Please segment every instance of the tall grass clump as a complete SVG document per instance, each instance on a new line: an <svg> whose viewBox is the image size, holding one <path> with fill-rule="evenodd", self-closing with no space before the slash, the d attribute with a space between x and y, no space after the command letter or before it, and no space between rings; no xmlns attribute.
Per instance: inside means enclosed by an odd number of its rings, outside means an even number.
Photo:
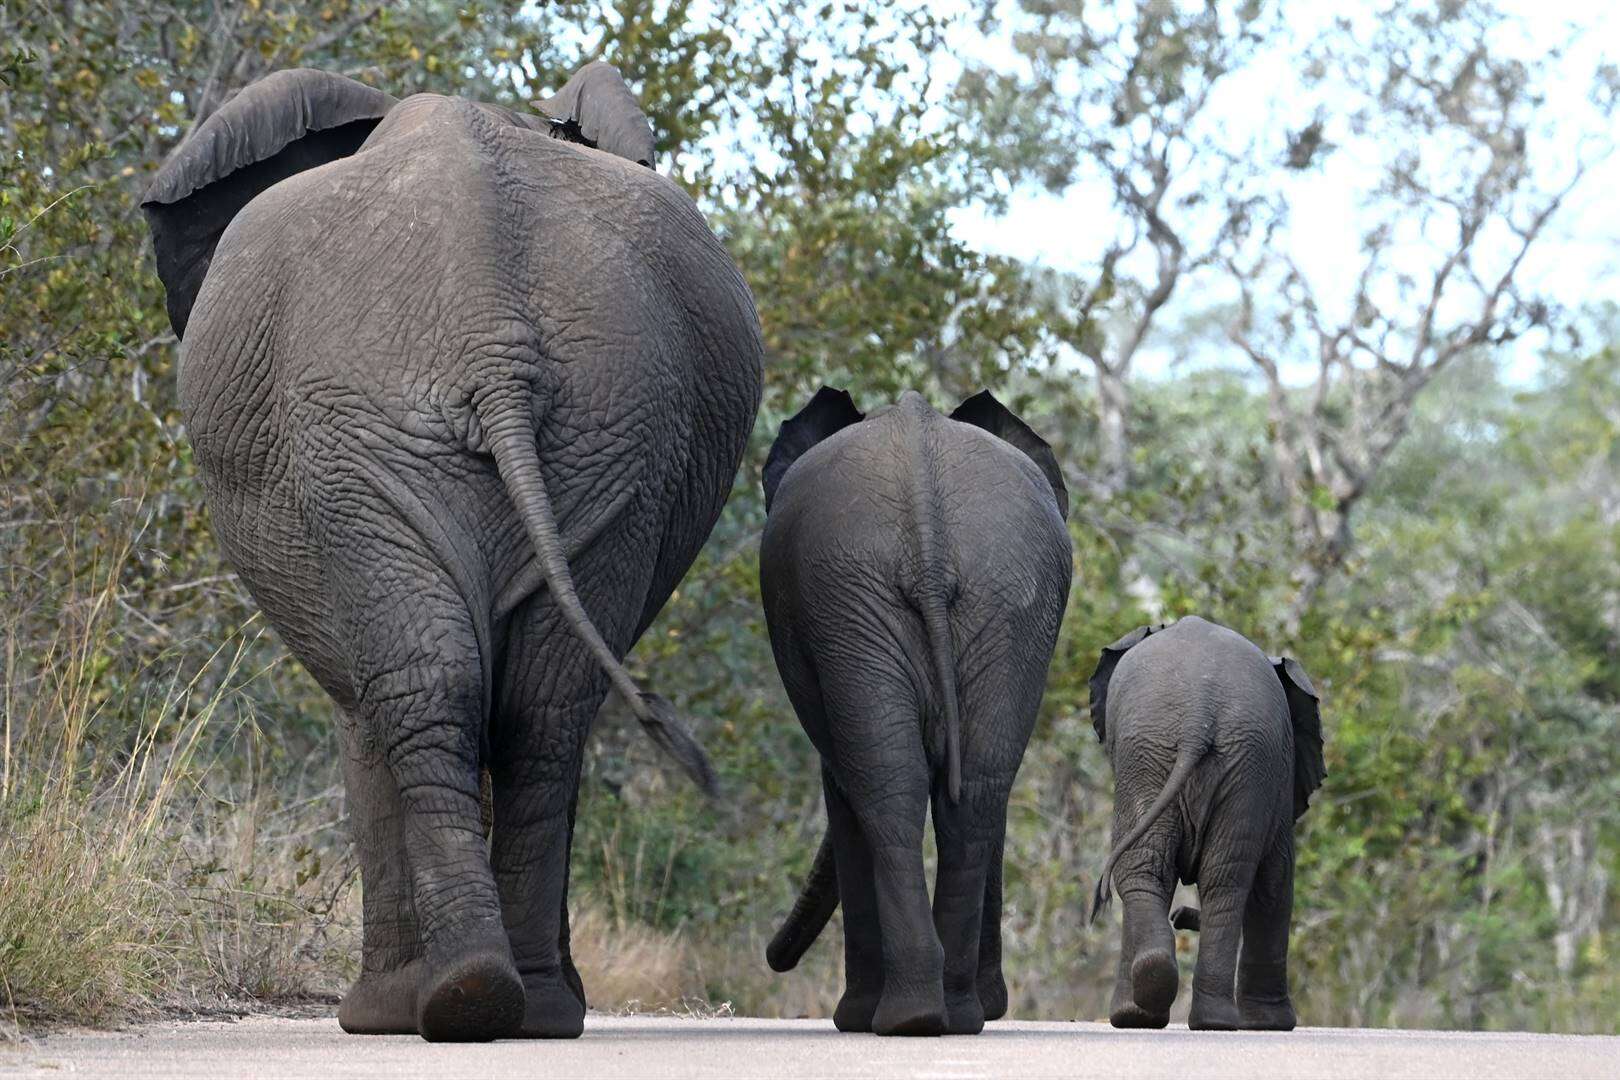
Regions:
<svg viewBox="0 0 1620 1080"><path fill-rule="evenodd" d="M133 542L127 539L97 558L90 573L75 576L61 598L54 630L31 642L20 619L4 622L4 723L0 738L0 1005L13 1032L28 1019L105 1023L156 1001L183 962L188 943L187 897L174 889L178 824L194 801L199 747L225 702L242 685L247 638L238 634L183 675L178 664L165 682L153 686L149 670L139 679L123 680L118 660L119 578ZM132 705L125 691L131 685L145 685L140 703Z"/></svg>

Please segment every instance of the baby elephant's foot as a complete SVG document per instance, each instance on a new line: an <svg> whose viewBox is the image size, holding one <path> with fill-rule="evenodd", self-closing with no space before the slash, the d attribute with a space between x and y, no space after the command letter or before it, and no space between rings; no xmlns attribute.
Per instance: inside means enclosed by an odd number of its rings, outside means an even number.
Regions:
<svg viewBox="0 0 1620 1080"><path fill-rule="evenodd" d="M1110 1024L1116 1028L1129 1029L1161 1029L1167 1026L1169 1017L1168 1011L1156 1014L1148 1012L1129 1000L1115 1004L1110 1014Z"/></svg>
<svg viewBox="0 0 1620 1080"><path fill-rule="evenodd" d="M585 1009L582 993L578 993L566 978L537 979L530 976L524 983L525 1006L523 1020L515 1035L522 1038L553 1039L579 1038L582 1033Z"/></svg>
<svg viewBox="0 0 1620 1080"><path fill-rule="evenodd" d="M338 1015L340 1026L346 1033L366 1035L416 1034L416 998L423 971L421 960L414 960L394 970L362 974L340 1003Z"/></svg>
<svg viewBox="0 0 1620 1080"><path fill-rule="evenodd" d="M1248 1030L1292 1031L1298 1022L1291 1000L1286 997L1279 1001L1263 1001L1244 998L1239 1000L1238 1007L1241 1028Z"/></svg>
<svg viewBox="0 0 1620 1080"><path fill-rule="evenodd" d="M1195 1030L1237 1030L1240 1026L1239 1012L1231 996L1200 992L1195 988L1188 1020L1189 1028Z"/></svg>
<svg viewBox="0 0 1620 1080"><path fill-rule="evenodd" d="M504 939L497 945L471 949L429 968L417 997L417 1031L428 1041L487 1041L512 1034L523 1020L525 1004L524 989Z"/></svg>
<svg viewBox="0 0 1620 1080"><path fill-rule="evenodd" d="M1167 1015L1179 989L1179 976L1177 964L1173 954L1163 949L1153 949L1139 954L1132 963L1131 972L1132 998L1136 1006L1150 1016Z"/></svg>
<svg viewBox="0 0 1620 1080"><path fill-rule="evenodd" d="M947 1017L942 986L936 985L932 987L918 990L885 989L873 1016L871 1030L878 1035L931 1036L944 1033L947 1028Z"/></svg>

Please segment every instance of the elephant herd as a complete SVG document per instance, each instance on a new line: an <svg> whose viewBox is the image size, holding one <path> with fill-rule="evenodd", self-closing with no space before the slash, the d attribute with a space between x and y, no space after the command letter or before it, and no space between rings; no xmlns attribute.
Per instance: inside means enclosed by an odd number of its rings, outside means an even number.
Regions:
<svg viewBox="0 0 1620 1080"><path fill-rule="evenodd" d="M638 690L620 663L695 560L730 491L760 404L763 344L748 287L686 193L653 170L652 130L616 69L594 62L529 113L425 93L401 100L338 75L298 68L257 81L203 121L160 168L143 202L180 354L178 393L219 543L270 622L335 703L363 895L362 969L338 1016L350 1033L417 1033L430 1040L579 1036L587 1000L570 952L567 885L583 744L610 688L701 786L715 786L708 759L668 700ZM765 465L761 587L774 658L793 707L821 758L828 828L800 898L767 952L775 970L791 969L842 904L847 985L834 1017L839 1030L893 1034L974 1033L1008 1009L1000 942L1003 844L1009 792L1034 725L1073 574L1064 478L1049 445L986 391L942 416L915 392L864 415L847 392L824 388L781 429ZM1304 672L1217 625L1193 617L1132 632L1104 650L1091 686L1093 720L1118 776L1113 849L1098 885L1094 917L1118 885L1125 927L1111 1018L1116 1026L1163 1027L1179 985L1169 903L1178 880L1199 885L1202 909L1174 915L1202 935L1189 1020L1193 1027L1289 1029L1295 1021L1286 978L1295 820L1324 776L1317 696ZM939 859L932 897L924 876L923 835L931 814Z"/></svg>

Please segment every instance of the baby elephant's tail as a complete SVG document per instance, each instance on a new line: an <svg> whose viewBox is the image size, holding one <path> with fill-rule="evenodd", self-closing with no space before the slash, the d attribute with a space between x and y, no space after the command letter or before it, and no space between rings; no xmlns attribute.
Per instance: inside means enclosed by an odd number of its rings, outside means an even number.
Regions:
<svg viewBox="0 0 1620 1080"><path fill-rule="evenodd" d="M767 961L772 970L785 973L795 967L830 919L839 902L838 885L832 838L829 830L824 835L811 872L792 911L767 948Z"/></svg>
<svg viewBox="0 0 1620 1080"><path fill-rule="evenodd" d="M1094 924L1108 906L1111 896L1113 869L1119 858L1135 844L1178 796L1204 754L1204 747L1184 743L1179 752L1174 766L1163 788L1153 803L1124 838L1117 842L1106 861L1095 890L1090 920Z"/></svg>

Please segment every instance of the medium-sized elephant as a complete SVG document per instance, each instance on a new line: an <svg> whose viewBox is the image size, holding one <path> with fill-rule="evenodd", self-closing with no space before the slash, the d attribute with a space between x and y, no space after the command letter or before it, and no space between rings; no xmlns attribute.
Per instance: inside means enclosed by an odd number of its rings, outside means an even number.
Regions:
<svg viewBox="0 0 1620 1080"><path fill-rule="evenodd" d="M774 657L795 711L820 755L829 825L798 903L768 949L767 960L777 972L793 968L841 902L844 906L846 989L833 1017L839 1030L899 1034L975 1033L1006 1011L1007 995L1000 964L1001 868L1008 794L1034 724L1073 573L1066 488L1050 447L986 391L967 400L947 419L914 392L865 418L846 393L824 387L802 411L784 424L763 470L768 517L761 548L761 584ZM931 803L939 857L932 909L924 872L923 834Z"/></svg>
<svg viewBox="0 0 1620 1080"><path fill-rule="evenodd" d="M1107 906L1110 884L1116 882L1124 905L1123 941L1110 1018L1115 1027L1164 1027L1179 985L1173 928L1202 930L1189 1022L1190 1028L1291 1030L1296 1022L1285 970L1293 900L1294 824L1325 777L1318 696L1304 670L1292 659L1270 658L1237 632L1190 615L1174 623L1137 629L1104 649L1089 686L1096 735L1106 746L1116 777L1113 846L1097 886L1092 920ZM1202 911L1184 908L1166 918L1178 879L1197 886Z"/></svg>

